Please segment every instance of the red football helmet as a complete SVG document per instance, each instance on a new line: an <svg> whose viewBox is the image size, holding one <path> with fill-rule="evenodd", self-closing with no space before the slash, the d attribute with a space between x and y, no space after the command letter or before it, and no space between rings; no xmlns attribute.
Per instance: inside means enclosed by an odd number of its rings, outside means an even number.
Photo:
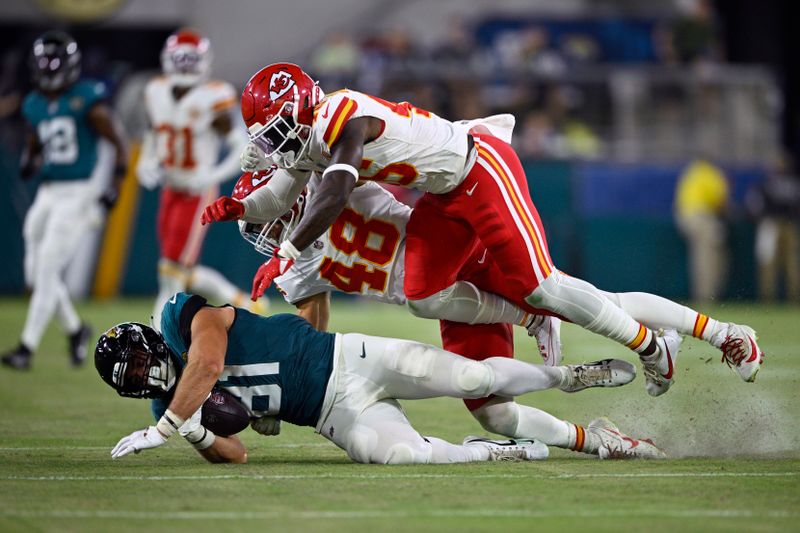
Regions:
<svg viewBox="0 0 800 533"><path fill-rule="evenodd" d="M275 63L264 68L251 77L242 93L241 106L242 116L248 128L251 141L282 168L294 168L305 154L308 145L315 106L324 98L324 94L315 81L296 65L289 63Z"/></svg>
<svg viewBox="0 0 800 533"><path fill-rule="evenodd" d="M164 73L171 77L177 85L184 86L194 85L208 78L211 69L212 55L209 40L192 29L181 29L169 36L161 53L161 62Z"/></svg>
<svg viewBox="0 0 800 533"><path fill-rule="evenodd" d="M270 258L297 225L302 217L306 200L307 191L305 187L289 211L280 217L263 224L247 222L239 219L240 232L244 239L253 244L256 250ZM267 184L278 168L276 164L267 169L244 173L236 183L231 196L235 199L242 200L258 189Z"/></svg>

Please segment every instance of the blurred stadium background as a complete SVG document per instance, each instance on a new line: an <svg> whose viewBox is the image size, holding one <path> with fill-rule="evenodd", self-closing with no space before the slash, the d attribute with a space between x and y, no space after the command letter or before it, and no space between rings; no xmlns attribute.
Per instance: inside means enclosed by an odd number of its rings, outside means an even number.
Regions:
<svg viewBox="0 0 800 533"><path fill-rule="evenodd" d="M800 505L797 412L800 279L797 232L800 221L800 180L790 161L800 158L800 84L796 60L800 47L789 0L647 0L286 0L5 0L0 5L0 235L5 261L0 273L0 336L4 349L16 341L26 316L21 226L37 187L18 178L23 125L18 106L31 85L26 61L34 38L48 28L69 30L82 48L85 75L105 80L113 90L113 104L128 133L134 159L145 122L141 91L147 78L159 71L159 53L166 37L178 27L190 25L209 37L215 54L214 75L241 88L253 72L268 63L285 60L301 63L329 92L345 85L393 100L407 100L453 120L511 111L516 117L515 143L526 167L532 196L543 218L555 265L610 291L645 290L681 300L706 298L701 310L756 327L768 360L755 385L744 384L704 346L690 339L684 344L675 391L654 400L641 391L641 379L628 388L568 395L552 390L520 399L579 423L607 413L631 433L655 437L674 460L659 462L598 462L556 449L544 463L369 468L351 463L340 450L305 428L285 427L279 440L242 432L251 455L249 465L207 465L180 442L131 461L110 461L108 453L116 438L149 421L148 405L116 397L89 368L76 372L66 367L64 338L52 327L31 373L0 373L0 531L192 531L215 530L348 531L372 529L398 531L552 530L643 531L796 531ZM82 314L97 330L124 320L147 321L157 287L156 212L159 192L143 190L130 171L119 204L71 265L68 280ZM692 288L682 209L676 209L677 190L688 187L686 203L704 199L688 186L724 176L728 192L714 198L714 240L727 250L719 286L704 294ZM414 318L403 309L354 301L334 303L330 329L438 342L437 323ZM211 226L201 260L245 288L261 260L230 223ZM439 399L403 405L419 431L455 440L481 430L457 400ZM624 348L568 324L563 338L569 363L584 357L631 356ZM523 360L536 359L534 344L519 330L516 345ZM795 254L773 282L779 251ZM792 305L755 304L759 298L796 302ZM277 302L273 310L291 312L290 306ZM221 188L229 193L236 175Z"/></svg>
<svg viewBox="0 0 800 533"><path fill-rule="evenodd" d="M36 187L17 178L22 126L18 103L30 87L27 60L31 42L39 32L53 27L70 31L83 49L85 75L105 79L113 89L113 103L135 148L145 123L141 95L144 82L159 69L159 52L167 35L180 26L192 26L210 38L215 56L213 74L241 88L253 72L270 61L287 60L302 64L329 92L345 85L396 101L407 100L453 120L511 111L517 117L515 144L525 163L533 198L544 220L554 261L562 269L612 291L643 290L682 300L691 297L686 244L675 222L676 185L693 162L704 161L723 174L730 187L717 232L729 251L720 289L694 297L753 299L760 293L755 247L758 223L774 214L797 225L800 200L791 191L765 203L765 182L795 174L789 162L800 155L800 82L792 63L799 36L790 25L789 1L617 0L468 0L412 1L338 0L334 2L238 0L232 3L210 0L10 0L0 3L0 188L0 229L6 259L0 274L0 294L24 293L22 223ZM158 193L142 190L130 174L120 205L69 270L70 289L77 295L103 297L156 293L155 217ZM233 225L213 226L201 260L246 288L260 259L237 235ZM790 276L774 293L780 298L800 298Z"/></svg>

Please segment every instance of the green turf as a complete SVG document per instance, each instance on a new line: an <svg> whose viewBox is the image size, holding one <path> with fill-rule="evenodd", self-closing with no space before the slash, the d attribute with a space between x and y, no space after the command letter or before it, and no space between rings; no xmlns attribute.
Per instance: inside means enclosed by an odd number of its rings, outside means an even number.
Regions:
<svg viewBox="0 0 800 533"><path fill-rule="evenodd" d="M348 531L375 529L385 531L567 530L634 531L795 531L800 517L800 445L798 441L800 309L738 305L704 309L712 314L756 327L768 357L756 384L746 384L720 363L716 351L693 339L686 339L677 367L677 382L668 394L655 400L644 393L641 377L624 389L586 391L570 396L557 391L528 395L520 400L581 424L606 413L630 434L653 437L674 459L658 462L604 462L555 449L547 462L394 467L353 465L344 453L309 429L285 426L281 437L262 437L248 430L242 434L251 461L246 466L207 465L179 438L162 448L112 462L108 452L120 437L151 422L146 402L119 398L97 378L93 368L68 369L65 338L55 327L50 329L29 373L0 369L0 531L82 531L215 530ZM399 307L334 302L331 329L410 338L436 343L437 323L412 318ZM482 432L457 399L404 402L410 419L421 432L453 440ZM124 320L146 320L151 300L125 300L81 305L81 311L99 330ZM626 350L570 325L564 328L565 351L570 361L609 356L630 357ZM4 348L15 344L24 319L25 301L0 299L0 338ZM521 334L518 339L518 357L534 362L534 345Z"/></svg>

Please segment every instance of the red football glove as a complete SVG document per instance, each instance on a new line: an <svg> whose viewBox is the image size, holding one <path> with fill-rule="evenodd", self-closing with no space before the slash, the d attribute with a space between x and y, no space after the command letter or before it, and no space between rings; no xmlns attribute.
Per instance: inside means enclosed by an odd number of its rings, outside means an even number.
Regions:
<svg viewBox="0 0 800 533"><path fill-rule="evenodd" d="M213 222L237 220L243 217L245 211L244 204L238 200L226 196L222 196L212 203L206 206L201 216L201 225L209 224Z"/></svg>
<svg viewBox="0 0 800 533"><path fill-rule="evenodd" d="M251 300L255 301L264 294L265 290L269 288L275 278L279 277L287 271L294 264L294 260L281 257L276 252L271 259L263 264L259 268L254 277L251 294Z"/></svg>

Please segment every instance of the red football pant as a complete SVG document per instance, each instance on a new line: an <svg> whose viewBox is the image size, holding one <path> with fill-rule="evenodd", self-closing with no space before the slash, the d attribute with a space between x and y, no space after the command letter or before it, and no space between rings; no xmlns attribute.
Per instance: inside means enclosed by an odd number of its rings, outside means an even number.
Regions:
<svg viewBox="0 0 800 533"><path fill-rule="evenodd" d="M453 284L468 258L473 255L481 244L486 247L503 275L507 298L515 302L523 302L554 269L549 253L541 220L530 198L525 175L521 163L510 145L492 136L474 136L475 147L478 152L477 160L463 182L451 192L438 195L426 193L417 204L408 223L404 290L408 299L413 300L425 298Z"/></svg>
<svg viewBox="0 0 800 533"><path fill-rule="evenodd" d="M197 263L208 226L202 226L199 221L203 208L209 203L216 199L218 192L216 187L210 189L199 195L195 195L164 187L161 193L157 222L157 231L161 252L161 257L168 259L185 267L192 267Z"/></svg>
<svg viewBox="0 0 800 533"><path fill-rule="evenodd" d="M473 360L482 360L491 357L505 357L514 358L514 348L512 326L508 324L468 324L441 320L440 324L442 343L444 349ZM483 398L462 400L471 412L481 407L495 396Z"/></svg>

